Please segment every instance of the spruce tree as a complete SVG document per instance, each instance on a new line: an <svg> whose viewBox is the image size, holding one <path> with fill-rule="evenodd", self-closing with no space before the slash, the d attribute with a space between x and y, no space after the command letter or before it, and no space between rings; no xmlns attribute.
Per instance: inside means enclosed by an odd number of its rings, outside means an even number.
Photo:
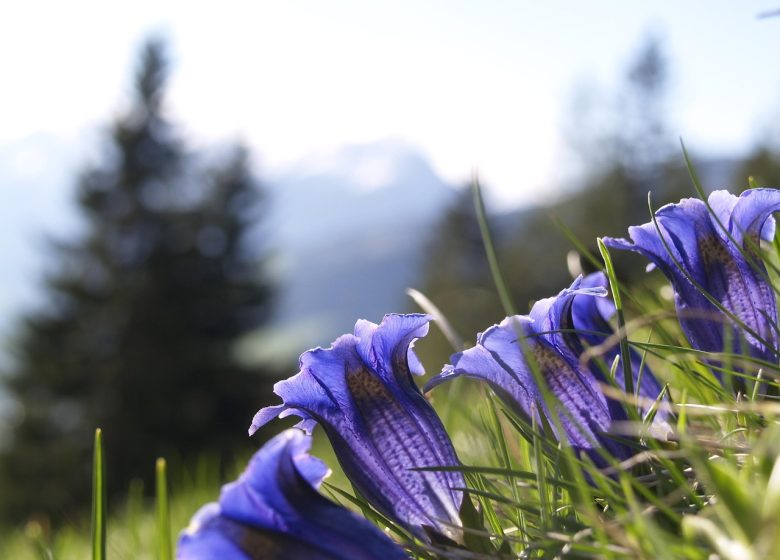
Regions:
<svg viewBox="0 0 780 560"><path fill-rule="evenodd" d="M89 503L90 467L89 455L94 428L102 427L106 443L109 483L114 491L126 489L130 477L151 475L156 456L185 459L208 453L224 456L238 445L249 446L245 433L254 411L266 401L273 381L267 373L248 371L235 360L233 348L237 338L268 320L273 292L263 273L263 256L246 237L263 208L262 193L250 171L247 151L237 145L212 156L191 153L164 114L163 100L169 71L164 42L154 39L144 44L134 81L131 107L112 124L101 163L86 170L78 181L78 204L87 226L76 241L54 243L51 270L46 280L47 306L26 318L18 333L13 369L6 374L8 392L22 406L10 444L0 459L0 512L15 520L36 512L59 517Z"/></svg>

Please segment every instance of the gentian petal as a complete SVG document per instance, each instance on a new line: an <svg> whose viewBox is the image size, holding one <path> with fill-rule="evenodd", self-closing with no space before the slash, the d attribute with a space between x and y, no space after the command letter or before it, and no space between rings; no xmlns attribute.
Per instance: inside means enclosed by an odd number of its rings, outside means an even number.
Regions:
<svg viewBox="0 0 780 560"><path fill-rule="evenodd" d="M706 283L705 257L699 250L700 240L717 237L716 231L713 227L710 214L704 202L698 199L690 198L684 199L679 203L665 205L656 212L656 219L663 232L666 243L674 247L679 258L675 266L679 275L678 263L693 277L694 282L701 284Z"/></svg>
<svg viewBox="0 0 780 560"><path fill-rule="evenodd" d="M453 356L450 365L427 386L432 387L446 380L461 375L486 381L509 407L528 418L540 418L541 413L557 432L532 368L534 363L550 391L558 403L557 415L564 433L556 433L557 438L589 453L597 464L604 464L596 448L604 447L617 457L626 457L631 451L608 435L612 422L626 419L622 408L606 399L595 376L588 368L581 367L579 360L579 343L573 333L567 335L559 330L571 328L571 305L576 297L594 297L605 294L604 287L582 288L578 278L571 287L554 297L537 302L528 316L509 317L478 336L476 346Z"/></svg>
<svg viewBox="0 0 780 560"><path fill-rule="evenodd" d="M684 275L680 274L675 263L680 262L682 258L675 246L666 239L662 240L658 234L658 230L653 221L639 226L630 226L628 230L630 240L607 237L601 239L607 247L622 250L629 250L640 254L649 260L667 276L676 288L676 282L686 281Z"/></svg>
<svg viewBox="0 0 780 560"><path fill-rule="evenodd" d="M583 277L579 276L574 281L570 287L562 291L556 296L539 300L533 306L528 316L534 324L534 331L545 339L551 344L558 346L566 346L566 341L571 337L571 333L557 332L562 329L567 330L574 328L570 320L571 315L569 309L577 295L588 296L595 296L597 300L603 298L608 292L604 286L582 286Z"/></svg>
<svg viewBox="0 0 780 560"><path fill-rule="evenodd" d="M739 198L725 190L712 191L708 198L708 202L715 216L719 222L728 228L735 206Z"/></svg>
<svg viewBox="0 0 780 560"><path fill-rule="evenodd" d="M598 331L605 325L609 327L608 321L615 315L616 311L614 303L610 297L576 297L572 305L576 328ZM599 271L589 274L583 278L580 284L581 288L601 288L606 291L609 287L609 283L605 274ZM607 330L600 331L611 334L611 327Z"/></svg>
<svg viewBox="0 0 780 560"><path fill-rule="evenodd" d="M517 331L526 334L530 332L530 318L522 316L507 317L499 325L495 325L477 336L477 346L451 356L451 365L447 365L441 373L430 380L425 387L426 392L444 382L461 375L487 382L491 387L514 412L523 416L539 418L537 406L543 401L531 371L517 343Z"/></svg>
<svg viewBox="0 0 780 560"><path fill-rule="evenodd" d="M242 531L228 520L221 519L219 504L211 503L202 507L193 517L188 528L183 532L179 539L176 557L181 560L211 560L215 558L230 560L248 558L247 554L241 549L240 543Z"/></svg>
<svg viewBox="0 0 780 560"><path fill-rule="evenodd" d="M780 211L780 193L777 189L757 188L745 191L737 200L733 207L733 212L726 224L733 239L744 248L746 248L745 239L746 237L757 243L759 238L769 242L773 239L775 223L772 213ZM709 198L711 204L714 193Z"/></svg>
<svg viewBox="0 0 780 560"><path fill-rule="evenodd" d="M304 353L300 360L300 373L276 384L274 390L283 400L284 413L296 414L321 424L329 438L344 472L362 495L379 511L422 536L425 526L456 540L460 538L459 509L463 493L452 489L466 486L462 474L458 472L428 471L414 470L423 467L457 466L459 462L441 421L414 383L411 375L422 370L411 348L415 339L426 334L430 317L426 315L387 315L379 325L362 320L357 322L353 335L343 335L328 349L319 348ZM281 409L276 406L258 411L250 431L254 431Z"/></svg>
<svg viewBox="0 0 780 560"><path fill-rule="evenodd" d="M235 482L224 486L218 504L209 504L196 513L190 525L180 536L176 555L180 560L213 559L240 560L302 558L317 560L346 560L351 559L378 560L388 558L399 560L407 557L404 551L367 520L328 500L317 492L316 488L329 471L321 461L307 454L312 438L292 428L269 441L252 459L243 475Z"/></svg>

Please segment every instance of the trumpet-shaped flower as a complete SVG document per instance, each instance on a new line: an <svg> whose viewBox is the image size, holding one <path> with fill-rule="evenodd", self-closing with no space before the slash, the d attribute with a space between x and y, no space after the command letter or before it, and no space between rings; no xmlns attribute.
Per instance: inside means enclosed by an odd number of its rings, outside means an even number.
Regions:
<svg viewBox="0 0 780 560"><path fill-rule="evenodd" d="M403 549L365 519L328 500L316 490L329 471L325 464L308 454L312 439L299 430L290 429L271 440L253 457L246 470L238 480L223 487L219 502L207 504L197 512L179 539L177 553L178 560L268 560L298 558L317 560L376 560L408 558Z"/></svg>
<svg viewBox="0 0 780 560"><path fill-rule="evenodd" d="M455 540L460 538L459 515L464 479L461 473L418 469L428 467L451 467L459 464L456 454L440 420L413 381L412 374L423 374L422 367L412 349L414 340L427 334L429 316L415 315L386 315L379 325L363 320L356 322L354 334L341 336L327 349L318 348L304 353L300 359L300 373L276 384L273 391L283 399L283 404L262 409L256 415L250 429L250 434L276 416L296 415L303 419L299 426L310 430L315 423L322 425L345 473L363 497L385 515L421 535L426 527Z"/></svg>
<svg viewBox="0 0 780 560"><path fill-rule="evenodd" d="M772 240L776 226L771 213L780 210L780 190L763 188L747 190L738 197L724 191L714 191L708 198L709 207L704 201L692 198L664 206L655 213L656 222L628 228L631 241L625 239L605 238L604 243L609 247L633 251L643 255L662 271L673 286L680 325L694 349L712 352L730 351L725 340L733 340L733 350L739 352L746 343L747 355L776 363L778 354L777 308L775 296L766 278L766 268L757 252L759 240ZM724 327L733 329L728 334Z"/></svg>
<svg viewBox="0 0 780 560"><path fill-rule="evenodd" d="M608 333L600 333L606 309L585 300L606 296L606 288L590 278L588 288L580 277L571 286L554 297L538 301L529 314L509 317L478 335L476 346L454 355L441 373L429 382L426 390L460 375L487 382L500 398L514 411L524 417L540 422L543 415L559 440L567 441L574 447L588 452L597 464L604 464L596 448L605 448L616 458L625 458L632 453L632 449L609 434L614 423L628 419L620 403L607 398L601 388L605 376L590 362L586 365L579 360L586 342L575 328L599 327L589 335L601 341ZM558 406L555 411L563 433L559 432L538 380L543 381ZM642 383L639 390L641 396L657 398L657 385Z"/></svg>

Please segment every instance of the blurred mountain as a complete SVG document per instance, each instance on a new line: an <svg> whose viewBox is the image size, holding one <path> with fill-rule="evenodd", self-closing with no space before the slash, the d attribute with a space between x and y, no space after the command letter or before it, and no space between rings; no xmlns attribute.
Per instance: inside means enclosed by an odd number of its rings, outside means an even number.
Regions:
<svg viewBox="0 0 780 560"><path fill-rule="evenodd" d="M431 208L439 208L450 199L451 190L435 173L424 155L414 146L398 140L384 140L365 144L346 146L334 151L314 155L300 161L270 179L276 217L270 228L284 245L297 248L306 247L323 235L340 238L362 230L390 225L417 224L420 219L430 217Z"/></svg>
<svg viewBox="0 0 780 560"><path fill-rule="evenodd" d="M249 337L240 350L249 361L270 359L287 361L312 345L328 345L336 335L351 331L357 317L377 321L386 313L411 309L405 288L419 285L424 253L435 225L455 200L456 191L436 175L427 159L415 146L396 140L383 140L310 156L271 176L259 170L267 186L271 212L262 228L255 232L256 240L274 250L273 269L280 289L276 316L272 326ZM0 252L8 265L0 267L0 332L5 332L21 309L40 303L40 278L46 262L44 235L73 233L80 227L72 207L74 172L89 150L57 137L39 134L0 146L0 220L7 234L0 236ZM707 189L727 188L743 181L734 175L743 161L739 158L694 158L701 179ZM502 238L528 219L535 210L523 209L494 215L490 222L496 236Z"/></svg>
<svg viewBox="0 0 780 560"><path fill-rule="evenodd" d="M287 360L311 346L327 345L338 335L352 330L356 319L364 318L377 322L384 313L405 311L410 305L404 289L415 285L428 238L438 218L452 202L455 191L436 175L427 159L414 146L395 140L384 140L371 143L344 147L336 151L309 157L269 180L274 215L269 219L270 244L277 251L276 270L280 286L276 320L271 328L250 338L244 348L249 359L269 359Z"/></svg>

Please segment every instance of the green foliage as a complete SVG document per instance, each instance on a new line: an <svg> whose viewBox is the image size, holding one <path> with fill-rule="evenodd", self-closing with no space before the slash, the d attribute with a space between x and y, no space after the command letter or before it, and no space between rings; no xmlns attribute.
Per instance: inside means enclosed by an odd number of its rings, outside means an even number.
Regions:
<svg viewBox="0 0 780 560"><path fill-rule="evenodd" d="M256 232L263 206L262 193L252 175L248 153L239 145L199 154L188 151L164 113L164 97L169 72L164 43L153 39L143 47L129 107L112 123L98 163L82 171L78 185L78 203L86 226L78 239L54 243L47 284L48 302L44 308L27 316L17 335L13 368L7 375L7 389L21 407L11 443L0 459L0 518L21 520L29 516L51 516L55 524L89 502L89 441L96 425L105 433L108 494L125 491L131 478L143 472L148 483L153 479L147 468L160 455L179 462L209 451L225 457L245 443L245 430L254 411L270 392L272 378L245 369L234 357L233 347L238 338L268 319L273 295L263 271L263 248L247 237L250 227Z"/></svg>
<svg viewBox="0 0 780 560"><path fill-rule="evenodd" d="M161 560L160 540L159 500L144 497L142 479L133 479L127 498L120 503L116 503L106 521L106 559ZM56 528L48 525L45 519L32 519L18 529L0 531L0 558L19 560L63 560L91 558L92 544L89 525L81 515L75 515ZM217 456L201 456L171 476L171 493L168 501L169 527L174 527L176 534L188 524L190 518L202 505L217 498L219 486L227 480L234 478L243 467L243 460L226 469ZM155 467L153 462L146 470L155 473Z"/></svg>

